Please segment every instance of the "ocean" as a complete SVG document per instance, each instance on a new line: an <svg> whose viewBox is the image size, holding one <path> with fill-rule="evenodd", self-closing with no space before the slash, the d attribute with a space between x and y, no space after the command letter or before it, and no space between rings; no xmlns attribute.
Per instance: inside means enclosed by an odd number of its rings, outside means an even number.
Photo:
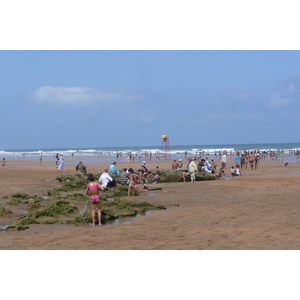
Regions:
<svg viewBox="0 0 300 300"><path fill-rule="evenodd" d="M12 149L0 150L0 158L11 159L39 159L40 155L42 155L43 159L55 159L55 154L63 153L65 158L77 158L83 160L84 158L84 163L95 162L95 158L99 158L99 162L117 161L128 160L128 152L131 152L135 160L149 160L150 156L145 156L145 152L152 153L152 160L158 159L155 155L156 151L161 151L161 158L163 153L162 145L158 146L150 146L110 147L99 147L65 148L37 149ZM215 152L227 150L227 153L248 150L272 151L283 150L284 154L280 159L284 160L286 162L298 162L298 158L290 152L300 148L300 143L268 143L266 144L228 144L206 145L180 145L174 146L170 145L170 155L169 159L174 159L185 158L185 152L187 152L187 157L195 156L199 151L204 152L205 155L211 157L215 156ZM116 156L117 152L122 152L122 156L117 158Z"/></svg>

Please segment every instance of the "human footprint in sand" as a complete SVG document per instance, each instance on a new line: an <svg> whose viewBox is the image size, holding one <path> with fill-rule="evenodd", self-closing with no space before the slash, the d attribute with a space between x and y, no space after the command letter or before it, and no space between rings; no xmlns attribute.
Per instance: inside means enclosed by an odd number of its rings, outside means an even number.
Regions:
<svg viewBox="0 0 300 300"><path fill-rule="evenodd" d="M95 210L99 211L98 212L98 225L101 226L101 216L100 197L99 190L104 190L104 188L97 182L95 182L94 177L91 173L88 177L87 182L88 180L86 191L86 193L89 197L91 202L92 214L92 226L95 226Z"/></svg>

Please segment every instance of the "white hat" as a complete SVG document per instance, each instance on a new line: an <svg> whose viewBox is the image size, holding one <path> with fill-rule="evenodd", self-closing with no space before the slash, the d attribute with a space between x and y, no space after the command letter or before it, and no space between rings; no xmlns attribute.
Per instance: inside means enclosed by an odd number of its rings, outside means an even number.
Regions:
<svg viewBox="0 0 300 300"><path fill-rule="evenodd" d="M181 161L181 159L178 160Z"/></svg>
<svg viewBox="0 0 300 300"><path fill-rule="evenodd" d="M143 163L146 163L146 161L143 161Z"/></svg>

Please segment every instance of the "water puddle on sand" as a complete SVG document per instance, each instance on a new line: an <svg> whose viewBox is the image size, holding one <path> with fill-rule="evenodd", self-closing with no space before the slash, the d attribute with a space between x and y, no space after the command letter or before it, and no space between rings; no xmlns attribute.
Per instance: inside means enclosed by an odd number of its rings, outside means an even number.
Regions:
<svg viewBox="0 0 300 300"><path fill-rule="evenodd" d="M131 222L134 218L143 216L152 214L154 212L152 211L146 211L148 212L137 214L138 215L131 217L133 216L127 217L123 217L113 220L109 220L104 223L104 225L114 225L123 224L127 224L131 223Z"/></svg>
<svg viewBox="0 0 300 300"><path fill-rule="evenodd" d="M1 226L1 230L4 230L0 232L7 232L5 230L11 225L8 225L10 224L6 225L2 227Z"/></svg>
<svg viewBox="0 0 300 300"><path fill-rule="evenodd" d="M149 215L153 213L153 211L146 211L148 212L138 214L135 216L126 217L122 217L112 220L108 220L103 223L104 226L109 225L129 224L130 224L134 218L144 216ZM74 225L69 225L69 227L88 227L92 225L90 224L78 224Z"/></svg>

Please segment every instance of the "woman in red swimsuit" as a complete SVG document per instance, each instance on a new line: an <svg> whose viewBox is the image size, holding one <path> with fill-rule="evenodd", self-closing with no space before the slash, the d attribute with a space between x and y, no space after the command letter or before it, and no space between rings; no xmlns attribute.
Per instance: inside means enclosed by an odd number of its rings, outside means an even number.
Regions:
<svg viewBox="0 0 300 300"><path fill-rule="evenodd" d="M104 188L100 186L101 185L97 182L95 182L94 177L92 174L90 174L87 180L88 182L86 190L86 193L89 197L91 202L92 214L92 226L95 226L95 210L99 211L98 212L98 221L100 227L101 225L101 214L100 199L99 190L104 190Z"/></svg>

